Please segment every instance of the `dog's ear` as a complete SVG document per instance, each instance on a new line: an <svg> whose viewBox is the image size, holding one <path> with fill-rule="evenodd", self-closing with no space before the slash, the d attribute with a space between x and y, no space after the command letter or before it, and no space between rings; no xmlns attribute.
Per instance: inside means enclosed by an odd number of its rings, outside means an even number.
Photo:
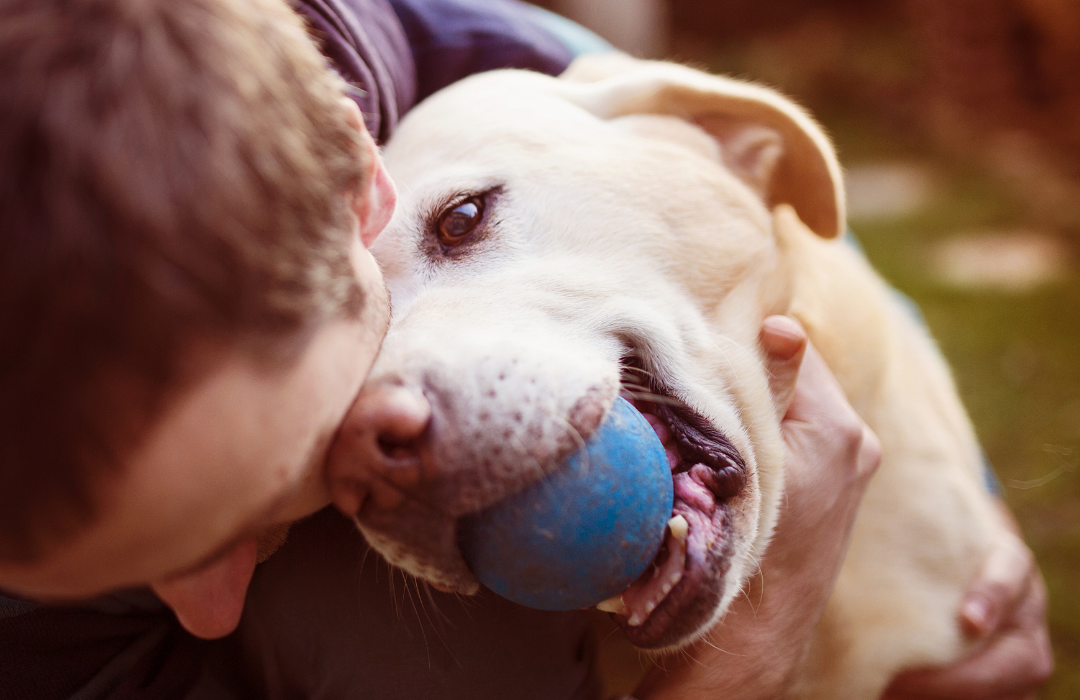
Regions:
<svg viewBox="0 0 1080 700"><path fill-rule="evenodd" d="M841 234L845 226L845 202L841 170L832 145L820 127L804 110L769 88L705 73L677 64L638 60L622 54L582 56L564 74L568 98L602 118L609 119L635 114L654 114L680 117L703 128L718 142L725 165L760 194L769 207L789 203L811 229L827 239Z"/></svg>

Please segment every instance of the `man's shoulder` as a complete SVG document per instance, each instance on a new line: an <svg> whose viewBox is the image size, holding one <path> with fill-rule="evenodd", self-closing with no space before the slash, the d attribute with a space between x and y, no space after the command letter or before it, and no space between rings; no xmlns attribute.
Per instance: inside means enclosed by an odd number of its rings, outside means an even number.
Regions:
<svg viewBox="0 0 1080 700"><path fill-rule="evenodd" d="M540 18L543 10L516 0L293 0L294 7L305 17L324 54L345 80L357 88L353 96L364 114L368 130L381 142L388 138L405 112L417 101L454 82L475 73L502 68L530 69L553 75L563 72L573 57L571 52Z"/></svg>
<svg viewBox="0 0 1080 700"><path fill-rule="evenodd" d="M387 0L292 0L293 7L305 18L322 52L345 81L357 89L351 94L363 113L368 130L379 142L388 138L402 115L416 102L416 72L407 38L398 16Z"/></svg>
<svg viewBox="0 0 1080 700"><path fill-rule="evenodd" d="M21 600L0 595L0 622L12 618L26 614L40 607L36 604Z"/></svg>
<svg viewBox="0 0 1080 700"><path fill-rule="evenodd" d="M104 597L81 606L57 607L39 605L8 597L0 597L0 695L3 700L46 700L76 697L103 700L125 684L149 687L165 674L163 682L181 694L159 696L179 698L198 679L201 663L196 639L186 640L170 612L147 593Z"/></svg>
<svg viewBox="0 0 1080 700"><path fill-rule="evenodd" d="M401 21L409 41L417 71L417 99L422 99L433 92L471 74L501 68L514 68L534 70L552 75L560 74L570 63L572 55L566 45L539 20L540 9L517 0L389 0Z"/></svg>

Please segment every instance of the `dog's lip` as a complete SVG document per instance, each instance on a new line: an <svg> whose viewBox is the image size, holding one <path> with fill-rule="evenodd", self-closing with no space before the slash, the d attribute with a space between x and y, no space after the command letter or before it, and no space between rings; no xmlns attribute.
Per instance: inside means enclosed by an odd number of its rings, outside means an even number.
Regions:
<svg viewBox="0 0 1080 700"><path fill-rule="evenodd" d="M741 456L731 443L703 417L671 397L670 393L650 382L650 391L646 395L624 392L624 396L649 420L668 453L672 470L675 495L672 515L682 517L688 525L688 531L683 539L669 530L654 564L619 597L615 605L624 609L612 615L633 644L645 648L660 648L676 645L695 634L712 615L721 596L730 553L728 532L730 517L726 502L741 491L745 483L745 465Z"/></svg>
<svg viewBox="0 0 1080 700"><path fill-rule="evenodd" d="M613 616L631 642L639 647L656 649L676 646L694 636L712 615L721 597L724 579L730 560L729 511L725 504L710 499L704 494L708 490L701 481L703 464L675 476L675 500L672 514L684 517L689 526L685 542L680 542L669 530L664 545L669 557L681 545L684 549L684 563L677 582L641 620L641 607L645 602L642 591L655 591L652 566L620 597L634 609Z"/></svg>

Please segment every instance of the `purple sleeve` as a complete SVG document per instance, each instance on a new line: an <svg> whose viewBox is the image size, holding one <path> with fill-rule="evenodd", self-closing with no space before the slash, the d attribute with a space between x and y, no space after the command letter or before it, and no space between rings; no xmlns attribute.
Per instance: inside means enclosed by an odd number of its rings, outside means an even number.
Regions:
<svg viewBox="0 0 1080 700"><path fill-rule="evenodd" d="M294 7L306 18L326 57L345 80L356 88L353 96L364 114L367 127L380 143L389 137L401 117L415 102L469 74L501 68L530 69L554 75L563 71L572 59L572 53L556 36L536 22L530 7L516 0L293 0Z"/></svg>
<svg viewBox="0 0 1080 700"><path fill-rule="evenodd" d="M404 29L387 0L293 0L294 8L306 18L324 54L341 76L355 88L352 96L362 111L369 131L380 143L387 139L402 115L416 102L416 71Z"/></svg>

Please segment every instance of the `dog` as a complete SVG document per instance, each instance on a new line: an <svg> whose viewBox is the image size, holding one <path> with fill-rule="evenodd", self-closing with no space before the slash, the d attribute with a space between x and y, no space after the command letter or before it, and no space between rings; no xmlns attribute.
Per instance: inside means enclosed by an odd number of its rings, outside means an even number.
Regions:
<svg viewBox="0 0 1080 700"><path fill-rule="evenodd" d="M391 328L367 386L405 386L426 396L432 413L418 449L423 466L403 499L370 499L356 519L365 537L389 562L442 590L470 594L480 589L455 540L459 520L542 478L595 429L621 391L657 426L674 467L675 509L689 524L685 559L670 555L683 540L669 532L657 567L664 575L635 582L609 610L633 645L662 652L683 648L718 623L767 548L783 497L782 439L757 338L764 317L786 313L800 320L859 414L882 440L883 461L865 496L845 562L795 691L802 698L877 698L898 670L953 661L968 648L955 620L963 590L976 573L1003 523L986 485L978 444L945 363L927 334L855 249L836 239L845 231L844 189L835 151L820 127L799 107L770 89L677 65L613 55L580 57L560 79L522 71L498 71L471 77L428 98L405 118L383 154L401 195L393 220L372 248L386 275L393 307Z"/></svg>

